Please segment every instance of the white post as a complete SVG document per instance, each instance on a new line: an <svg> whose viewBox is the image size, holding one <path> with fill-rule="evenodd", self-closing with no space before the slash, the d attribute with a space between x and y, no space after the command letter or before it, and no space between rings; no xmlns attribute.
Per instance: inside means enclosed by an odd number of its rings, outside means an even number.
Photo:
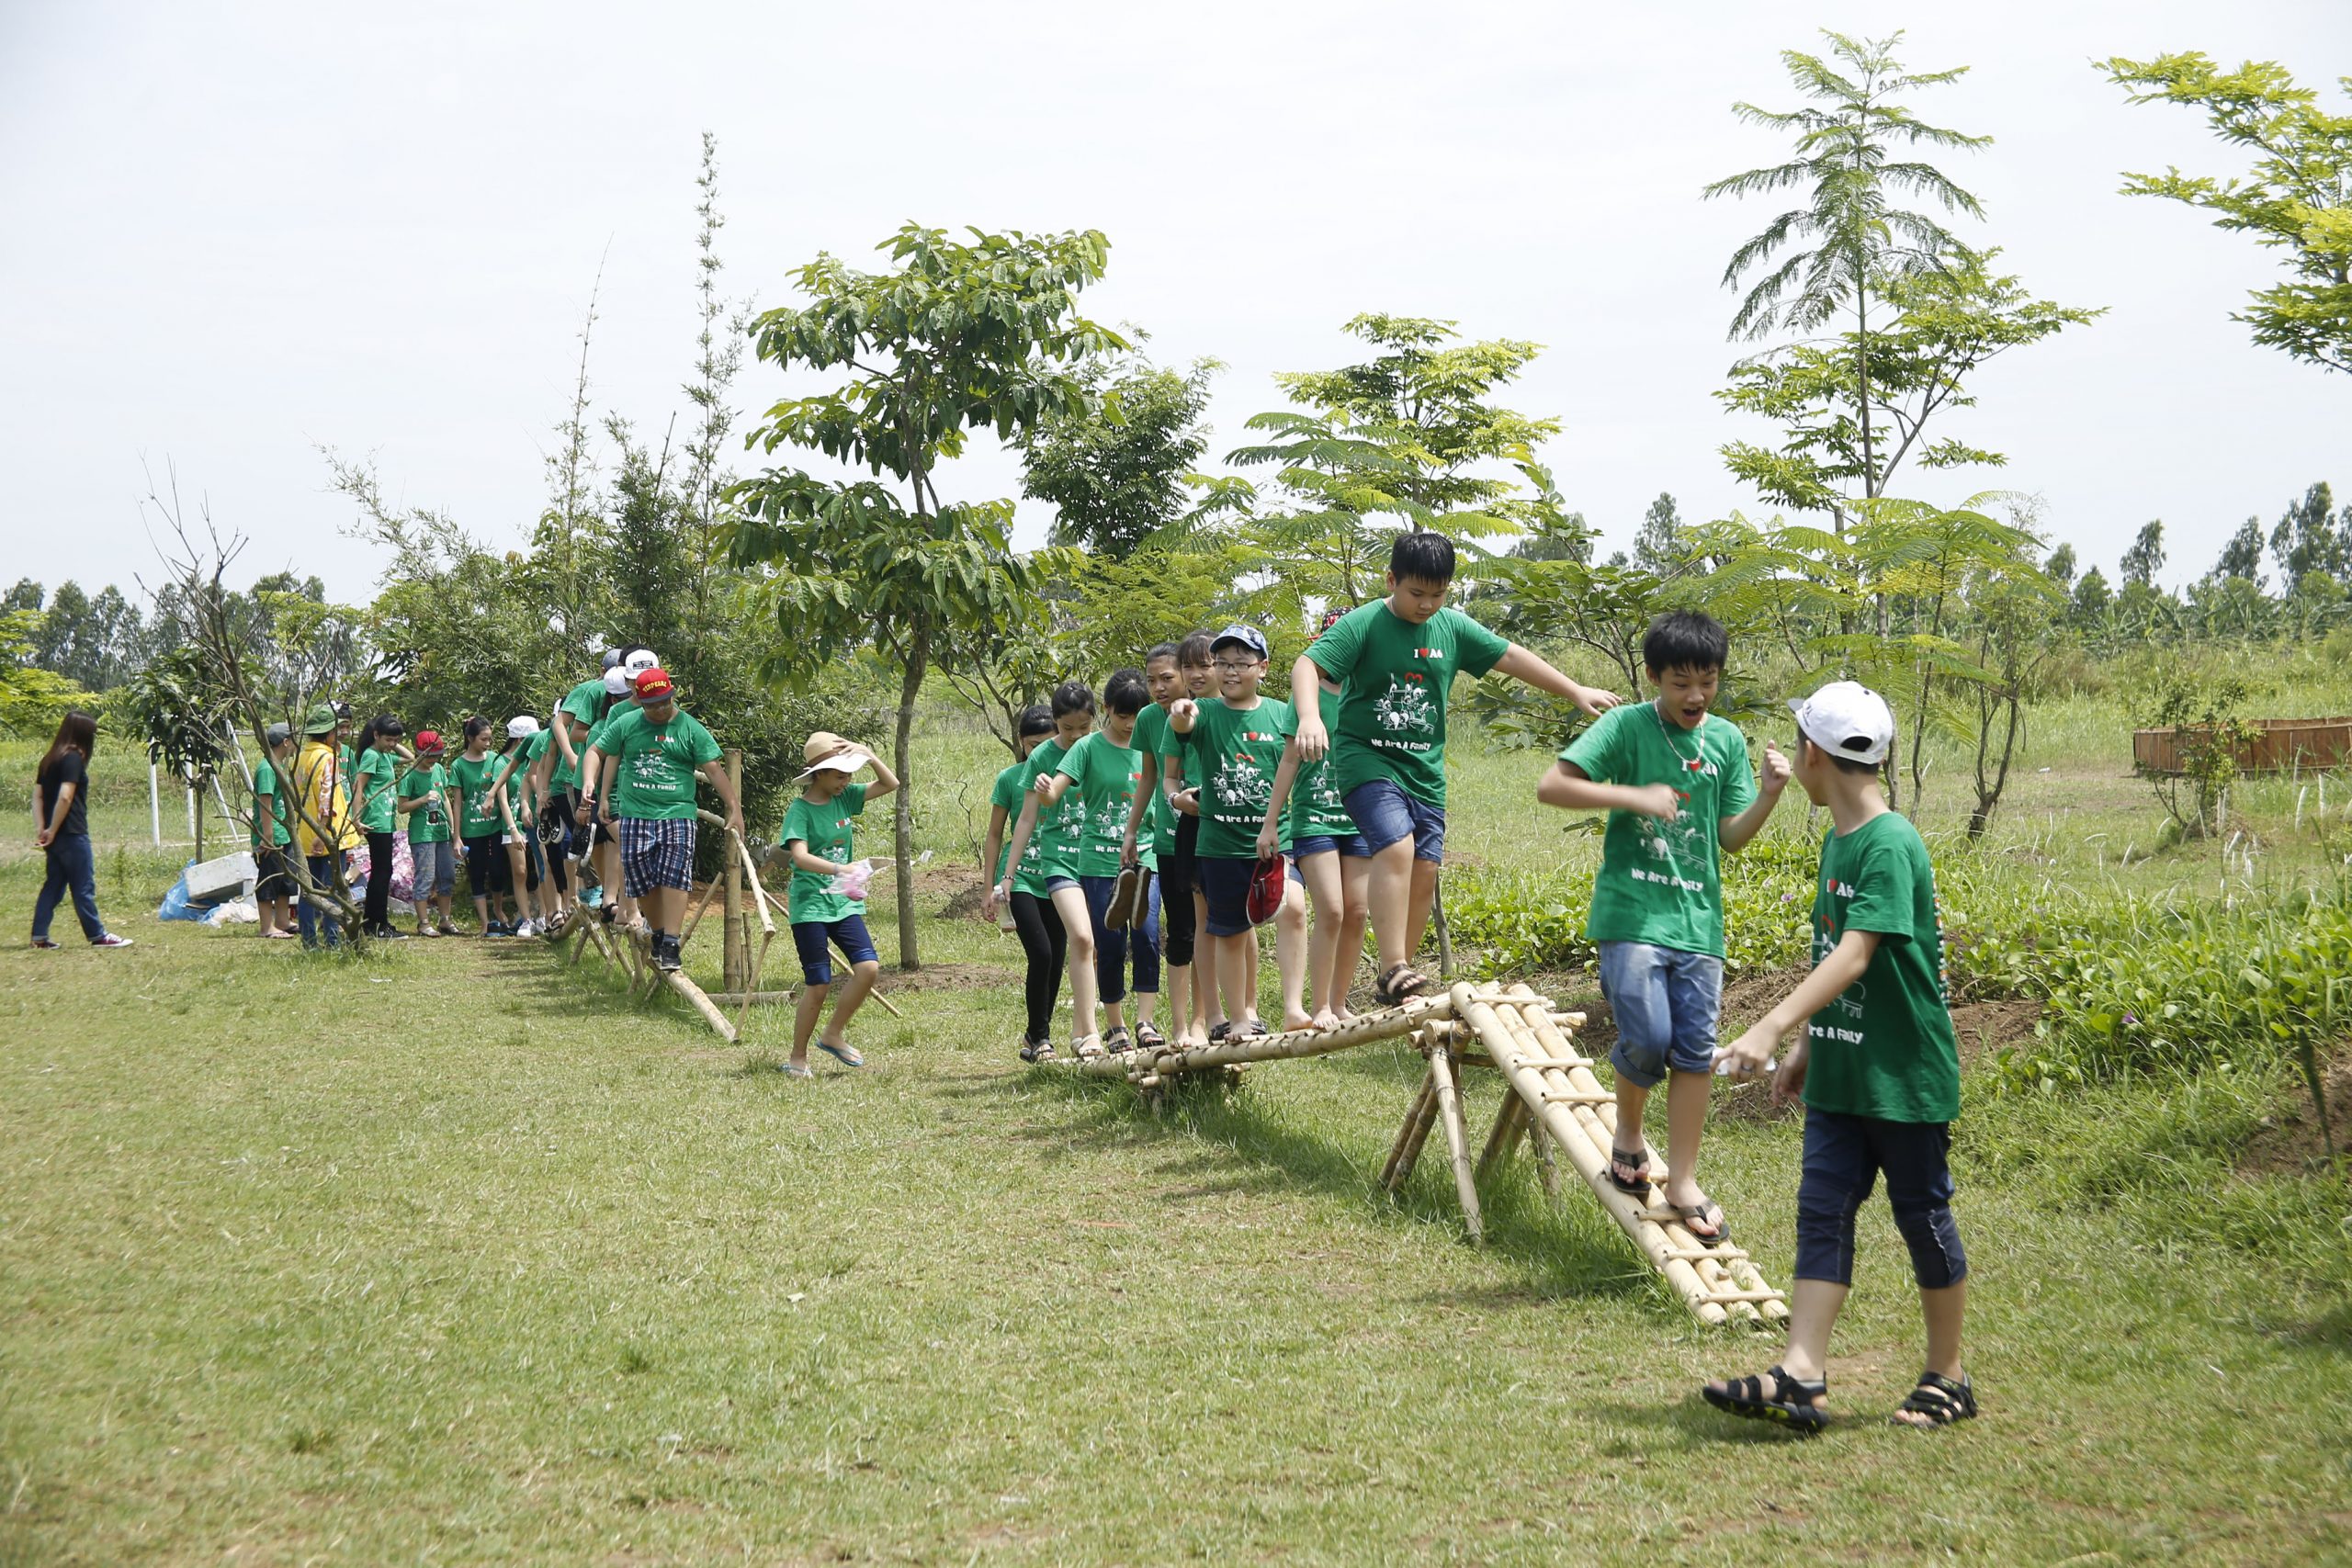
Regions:
<svg viewBox="0 0 2352 1568"><path fill-rule="evenodd" d="M159 771L156 764L151 761L151 833L154 846L161 847L160 817Z"/></svg>
<svg viewBox="0 0 2352 1568"><path fill-rule="evenodd" d="M189 782L187 785L187 829L189 843L193 843L196 838L197 827L196 816L198 808L198 800L196 787Z"/></svg>

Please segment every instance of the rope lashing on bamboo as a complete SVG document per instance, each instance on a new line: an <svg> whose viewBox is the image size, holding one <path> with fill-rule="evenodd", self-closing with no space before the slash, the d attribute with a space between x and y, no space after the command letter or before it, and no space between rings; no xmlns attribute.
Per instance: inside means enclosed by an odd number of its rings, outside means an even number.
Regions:
<svg viewBox="0 0 2352 1568"><path fill-rule="evenodd" d="M1442 1126L1458 1199L1472 1239L1483 1238L1483 1214L1476 1183L1526 1136L1543 1162L1547 1191L1555 1189L1554 1152L1560 1153L1607 1213L1701 1321L1711 1324L1786 1318L1786 1297L1766 1281L1745 1249L1695 1236L1675 1210L1618 1190L1608 1178L1616 1128L1615 1094L1593 1074L1594 1060L1575 1050L1573 1035L1587 1021L1526 987L1455 985L1442 996L1426 997L1325 1030L1294 1031L1224 1041L1190 1049L1142 1049L1064 1064L1068 1071L1091 1078L1123 1079L1150 1094L1182 1076L1273 1061L1303 1059L1404 1038L1424 1055L1429 1066L1381 1169L1380 1185L1392 1194L1404 1189L1432 1131ZM1471 1066L1495 1068L1511 1091L1481 1153L1471 1149L1458 1072ZM1645 1141L1644 1152L1654 1169L1664 1164Z"/></svg>

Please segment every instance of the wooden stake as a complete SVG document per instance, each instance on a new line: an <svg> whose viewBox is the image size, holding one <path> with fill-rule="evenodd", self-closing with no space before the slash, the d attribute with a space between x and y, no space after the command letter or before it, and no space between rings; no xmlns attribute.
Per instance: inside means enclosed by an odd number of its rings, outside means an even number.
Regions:
<svg viewBox="0 0 2352 1568"><path fill-rule="evenodd" d="M1488 1140L1477 1164L1476 1174L1483 1179L1491 1168L1508 1156L1512 1143L1526 1125L1527 1113L1525 1104L1515 1093L1506 1091Z"/></svg>
<svg viewBox="0 0 2352 1568"><path fill-rule="evenodd" d="M1439 1121L1444 1128L1457 1190L1470 1238L1475 1243L1483 1243L1483 1222L1470 1154L1465 1122L1449 1051L1442 1045L1429 1053L1430 1074L1435 1091Z"/></svg>
<svg viewBox="0 0 2352 1568"><path fill-rule="evenodd" d="M1428 1135L1435 1122L1437 1104L1433 1076L1426 1072L1404 1121L1382 1174L1382 1186L1392 1197L1402 1190L1419 1159Z"/></svg>
<svg viewBox="0 0 2352 1568"><path fill-rule="evenodd" d="M729 830L719 879L723 880L722 980L728 989L752 989L757 982L745 976L748 942L748 923L743 917L743 878L749 857L741 837ZM724 769L735 799L741 800L742 753L739 748L725 748L722 753Z"/></svg>

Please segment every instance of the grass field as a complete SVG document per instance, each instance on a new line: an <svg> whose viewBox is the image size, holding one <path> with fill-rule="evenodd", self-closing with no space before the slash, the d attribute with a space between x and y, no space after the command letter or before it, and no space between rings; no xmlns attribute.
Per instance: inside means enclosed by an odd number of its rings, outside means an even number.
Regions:
<svg viewBox="0 0 2352 1568"><path fill-rule="evenodd" d="M667 1002L636 1010L535 943L415 942L343 961L148 917L182 856L129 846L101 851L100 902L137 949L0 957L0 1562L1460 1560L1713 1562L1793 1548L1839 1558L2275 1562L2352 1558L2352 1335L2341 1179L2247 1154L2299 1114L2292 1079L2257 1069L2042 1097L1995 1097L1973 1071L1955 1156L1973 1274L1970 1358L1985 1418L1932 1436L1883 1425L1917 1368L1917 1313L1884 1206L1865 1212L1860 1286L1837 1343L1832 1397L1849 1419L1818 1442L1789 1443L1708 1411L1698 1381L1769 1363L1771 1341L1694 1325L1582 1197L1548 1204L1522 1164L1490 1196L1488 1246L1467 1247L1440 1161L1392 1204L1374 1180L1419 1064L1396 1050L1262 1067L1232 1100L1201 1094L1154 1120L1131 1097L1020 1069L1015 947L978 920L937 918L985 821L986 741L939 728L921 761L935 779L922 821L927 977L887 984L906 1021L867 1010L857 1032L874 1068L786 1083L781 1011L729 1050ZM1985 850L2025 879L2145 890L2238 874L2211 845L2120 866L2122 840L2153 840L2152 812L2117 758L2109 707L2088 702L2046 716L2012 813ZM1524 808L1540 759L1471 747L1459 758L1454 845L1466 864L1577 876L1595 844ZM1786 1282L1798 1125L1725 1094L1705 1176L1770 1279ZM2328 846L2280 783L2247 791L2264 888L2327 874ZM145 843L144 771L102 756L97 835ZM0 859L0 905L20 922L39 878L18 834Z"/></svg>

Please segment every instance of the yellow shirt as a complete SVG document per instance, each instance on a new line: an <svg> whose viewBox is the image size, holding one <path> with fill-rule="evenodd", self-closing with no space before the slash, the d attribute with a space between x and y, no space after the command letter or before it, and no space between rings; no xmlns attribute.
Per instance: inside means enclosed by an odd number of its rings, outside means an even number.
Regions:
<svg viewBox="0 0 2352 1568"><path fill-rule="evenodd" d="M306 739L295 761L289 795L296 846L307 857L356 848L362 842L350 813L348 795L335 749L316 739ZM323 836L314 825L323 825L328 831Z"/></svg>

